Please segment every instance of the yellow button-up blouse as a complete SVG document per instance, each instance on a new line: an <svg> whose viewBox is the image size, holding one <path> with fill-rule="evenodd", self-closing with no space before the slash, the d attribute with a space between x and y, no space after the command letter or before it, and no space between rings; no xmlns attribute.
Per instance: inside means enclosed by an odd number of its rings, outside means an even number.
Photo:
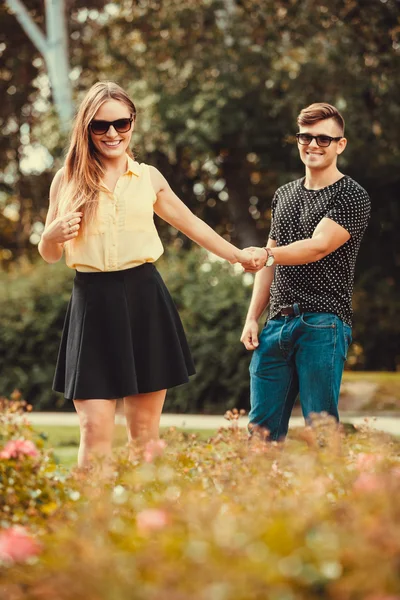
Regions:
<svg viewBox="0 0 400 600"><path fill-rule="evenodd" d="M128 163L127 170L118 180L114 192L103 190L99 192L99 203L95 221L84 228L76 238L65 244L66 263L68 267L84 272L111 271L123 270L157 260L163 252L163 247L155 227L153 206L156 200L156 196L150 177L149 165L136 163L131 157L127 156Z"/></svg>

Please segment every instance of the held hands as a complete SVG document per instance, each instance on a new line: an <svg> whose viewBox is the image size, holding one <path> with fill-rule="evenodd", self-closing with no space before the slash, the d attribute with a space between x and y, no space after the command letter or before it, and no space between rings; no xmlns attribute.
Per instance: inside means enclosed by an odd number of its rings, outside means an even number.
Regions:
<svg viewBox="0 0 400 600"><path fill-rule="evenodd" d="M268 257L265 248L249 247L239 252L238 260L242 265L245 272L255 273L263 268Z"/></svg>
<svg viewBox="0 0 400 600"><path fill-rule="evenodd" d="M43 236L48 242L61 244L77 237L80 228L80 224L83 214L82 212L70 212L63 216L55 219L44 231Z"/></svg>

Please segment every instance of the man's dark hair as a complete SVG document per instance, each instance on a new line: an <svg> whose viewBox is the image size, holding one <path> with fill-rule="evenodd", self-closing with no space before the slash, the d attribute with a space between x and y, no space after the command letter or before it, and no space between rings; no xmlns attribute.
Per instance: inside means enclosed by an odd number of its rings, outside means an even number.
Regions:
<svg viewBox="0 0 400 600"><path fill-rule="evenodd" d="M336 122L340 129L341 134L344 135L345 123L343 118L339 111L333 106L327 103L314 103L309 106L301 110L297 120L299 126L311 125L319 121L332 118Z"/></svg>

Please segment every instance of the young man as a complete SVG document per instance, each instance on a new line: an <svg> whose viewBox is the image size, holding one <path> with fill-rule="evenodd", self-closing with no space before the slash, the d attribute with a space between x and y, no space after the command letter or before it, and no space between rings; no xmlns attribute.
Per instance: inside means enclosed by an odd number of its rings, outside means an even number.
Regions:
<svg viewBox="0 0 400 600"><path fill-rule="evenodd" d="M326 412L338 419L338 400L343 368L351 338L352 298L355 263L360 244L370 213L370 200L365 190L348 176L341 173L337 167L337 158L345 149L347 141L344 137L344 119L336 108L326 103L315 103L302 110L298 118L299 131L296 135L300 157L305 166L305 177L287 184L278 189L273 199L271 229L266 250L267 258L265 268L256 275L253 293L241 340L248 350L254 350L250 368L251 392L250 430L256 426L267 429L271 440L281 439L287 434L289 419L298 392L305 419L312 413ZM269 318L258 339L258 320L269 303Z"/></svg>

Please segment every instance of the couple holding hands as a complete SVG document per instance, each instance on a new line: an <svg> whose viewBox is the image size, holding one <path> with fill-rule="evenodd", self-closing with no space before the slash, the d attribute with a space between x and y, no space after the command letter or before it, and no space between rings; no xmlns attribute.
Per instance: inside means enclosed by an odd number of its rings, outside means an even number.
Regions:
<svg viewBox="0 0 400 600"><path fill-rule="evenodd" d="M265 428L273 441L285 437L291 411L298 392L305 418L311 413L325 411L338 418L337 408L341 376L351 336L351 301L355 260L370 211L369 195L357 183L337 169L337 158L346 147L343 116L331 105L319 103L302 110L299 116L297 139L300 156L306 168L305 176L278 189L273 199L271 230L266 248L237 249L194 215L172 190L158 169L135 161L129 148L136 118L136 107L122 88L111 82L100 82L91 87L78 110L64 167L55 176L50 189L50 205L38 251L48 263L59 261L65 251L66 264L77 271L64 325L53 388L73 401L79 417L81 436L78 465L86 468L93 455L110 458L117 398L123 398L129 441L157 439L161 414L167 389L186 382L195 371L179 315L163 281L154 264L164 250L154 224L154 213L204 248L232 263L240 262L245 271L256 273L253 293L241 340L247 349L254 351L251 363L251 406L249 429L255 426ZM269 304L269 319L258 337L258 319Z"/></svg>

